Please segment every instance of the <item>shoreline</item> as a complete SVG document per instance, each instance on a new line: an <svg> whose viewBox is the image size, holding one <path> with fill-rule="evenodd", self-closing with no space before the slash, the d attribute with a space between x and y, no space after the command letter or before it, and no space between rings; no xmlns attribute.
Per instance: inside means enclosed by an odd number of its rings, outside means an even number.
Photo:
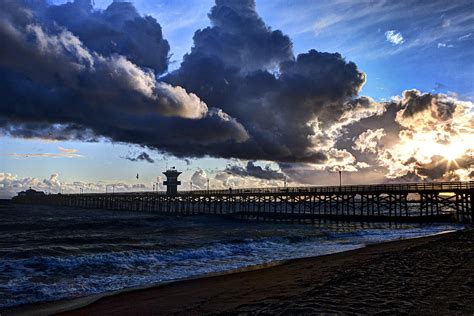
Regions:
<svg viewBox="0 0 474 316"><path fill-rule="evenodd" d="M177 287L182 288L186 293L186 288L199 286L199 283L217 283L225 279L239 279L243 277L267 273L276 270L284 270L290 267L313 265L317 266L329 261L344 261L348 258L367 255L367 253L376 253L388 251L393 248L414 247L424 244L462 234L473 234L473 228L467 228L462 230L450 231L437 233L433 235L388 241L367 245L363 247L350 250L319 256L276 261L268 263L201 275L189 278L162 282L155 284L150 284L139 287L128 288L79 298L29 304L5 309L1 314L8 315L45 315L61 313L65 315L72 315L97 314L95 311L97 307L104 307L104 303L113 305L128 296L138 297L139 302L141 295L146 296L150 293L158 294L160 301L167 297L165 292ZM169 309L159 304L159 312L168 312L179 313L185 311L174 308L173 300L168 300ZM131 311L121 310L119 314L129 314ZM209 312L217 312L212 307ZM152 310L156 312L157 305ZM104 310L99 310L102 315ZM179 306L180 299L177 303Z"/></svg>

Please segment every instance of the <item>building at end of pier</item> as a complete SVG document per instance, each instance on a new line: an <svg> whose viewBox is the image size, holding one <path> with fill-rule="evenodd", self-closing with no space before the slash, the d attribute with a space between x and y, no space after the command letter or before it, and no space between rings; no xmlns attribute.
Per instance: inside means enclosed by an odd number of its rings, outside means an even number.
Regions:
<svg viewBox="0 0 474 316"><path fill-rule="evenodd" d="M181 185L181 181L178 181L178 177L182 172L177 171L175 167L173 167L162 173L167 177L167 180L163 182L163 185L167 186L167 195L177 195L177 191L178 185Z"/></svg>

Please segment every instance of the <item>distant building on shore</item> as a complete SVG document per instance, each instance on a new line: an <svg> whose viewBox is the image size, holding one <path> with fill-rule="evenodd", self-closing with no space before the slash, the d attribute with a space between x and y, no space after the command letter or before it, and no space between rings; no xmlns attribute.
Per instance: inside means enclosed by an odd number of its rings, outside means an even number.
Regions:
<svg viewBox="0 0 474 316"><path fill-rule="evenodd" d="M41 191L37 191L33 189L29 188L29 189L24 191L18 192L17 196L12 197L12 201L20 203L29 203L33 201L37 200L37 198L41 199L42 197L46 196L45 192Z"/></svg>
<svg viewBox="0 0 474 316"><path fill-rule="evenodd" d="M30 197L39 196L43 196L46 194L42 191L37 191L33 189L29 188L28 190L22 191L17 194L18 197Z"/></svg>
<svg viewBox="0 0 474 316"><path fill-rule="evenodd" d="M178 177L182 172L177 171L174 166L172 168L163 173L167 178L167 180L163 182L163 185L167 186L167 195L176 195L177 193L177 185L181 185L181 181L178 181Z"/></svg>

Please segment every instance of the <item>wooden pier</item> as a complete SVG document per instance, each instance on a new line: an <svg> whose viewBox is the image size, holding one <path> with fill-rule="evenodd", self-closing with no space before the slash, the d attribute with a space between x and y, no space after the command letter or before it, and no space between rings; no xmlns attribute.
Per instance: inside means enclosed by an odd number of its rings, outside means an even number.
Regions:
<svg viewBox="0 0 474 316"><path fill-rule="evenodd" d="M15 197L14 201L20 203L53 205L86 208L188 215L197 214L224 214L241 218L263 220L327 220L416 222L437 221L457 221L474 223L474 181L467 182L417 183L367 185L260 188L217 190L182 191L174 195L168 195L164 192L97 193L69 194L55 194L26 197Z"/></svg>

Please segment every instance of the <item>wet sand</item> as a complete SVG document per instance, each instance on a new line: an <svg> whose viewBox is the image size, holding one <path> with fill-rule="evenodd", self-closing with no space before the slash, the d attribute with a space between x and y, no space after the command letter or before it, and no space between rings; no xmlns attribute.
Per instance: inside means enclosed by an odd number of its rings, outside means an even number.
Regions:
<svg viewBox="0 0 474 316"><path fill-rule="evenodd" d="M307 314L323 313L362 314L380 314L474 315L474 229L422 238L384 243L342 253L313 258L293 260L281 265L264 269L178 282L153 288L128 292L102 298L87 306L60 314L63 315L135 315L220 313ZM39 311L40 304L21 310L25 313ZM59 303L56 310L61 310Z"/></svg>

